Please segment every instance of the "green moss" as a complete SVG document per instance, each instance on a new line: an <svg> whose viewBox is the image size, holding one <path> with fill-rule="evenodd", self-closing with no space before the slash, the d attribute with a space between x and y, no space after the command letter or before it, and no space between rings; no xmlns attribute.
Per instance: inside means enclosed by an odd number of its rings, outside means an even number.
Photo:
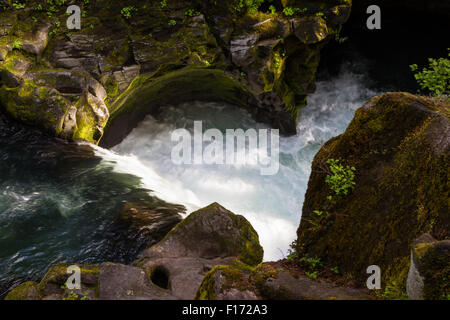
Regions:
<svg viewBox="0 0 450 320"><path fill-rule="evenodd" d="M448 240L447 243L444 247L444 242L435 244L428 249L420 260L420 271L424 278L424 291L423 293L424 299L431 300L442 300L446 299L450 293L450 245Z"/></svg>
<svg viewBox="0 0 450 320"><path fill-rule="evenodd" d="M27 300L32 299L35 297L37 290L37 284L38 283L34 282L29 281L31 282L26 282L21 284L9 292L7 296L6 295L5 300Z"/></svg>
<svg viewBox="0 0 450 320"><path fill-rule="evenodd" d="M105 129L105 137L116 126L123 126L131 128L138 122L142 120L144 116L155 111L159 107L168 104L175 105L179 103L198 100L207 101L221 101L247 108L251 107L253 97L244 87L220 70L193 67L189 67L179 70L171 71L166 74L157 77L149 76L142 76L135 79L124 93L120 95L110 107L111 116Z"/></svg>
<svg viewBox="0 0 450 320"><path fill-rule="evenodd" d="M217 295L232 288L240 291L244 291L250 289L249 284L246 278L248 267L238 264L233 265L220 265L215 267L210 271L206 274L198 290L195 300L217 300ZM216 288L216 278L219 273L222 279L226 279L221 284L220 288ZM220 292L216 291L220 290Z"/></svg>
<svg viewBox="0 0 450 320"><path fill-rule="evenodd" d="M405 279L408 268L411 245L414 239L427 232L439 232L441 238L449 238L450 220L448 213L448 151L443 150L434 132L441 132L448 119L433 111L432 104L428 99L404 93L392 93L373 98L364 107L357 110L354 118L344 134L327 142L314 159L313 169L304 203L302 220L298 232L297 250L301 255L318 256L322 257L327 265L339 265L343 272L363 284L367 278L366 269L369 265L375 264L381 266L383 283L404 290ZM342 158L351 166L358 168L355 189L345 198L334 198L331 203L327 197L326 176L326 161L330 158ZM313 225L314 213L318 208L327 208L333 218L333 225ZM380 150L388 150L384 155Z"/></svg>

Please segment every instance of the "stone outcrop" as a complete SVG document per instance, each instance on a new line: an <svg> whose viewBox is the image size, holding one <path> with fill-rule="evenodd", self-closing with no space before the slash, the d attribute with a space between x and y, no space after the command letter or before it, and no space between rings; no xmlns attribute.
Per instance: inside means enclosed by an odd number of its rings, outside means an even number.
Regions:
<svg viewBox="0 0 450 320"><path fill-rule="evenodd" d="M56 299L75 300L81 299L86 300L98 299L109 300L121 299L125 300L154 299L193 299L196 294L205 274L218 265L243 264L250 266L256 266L262 261L263 249L259 244L258 235L247 220L241 216L236 215L215 203L193 213L171 230L164 239L143 252L141 256L132 266L113 263L105 263L98 265L78 265L81 270L81 289L70 290L64 285L68 278L67 269L70 264L61 264L53 266L39 283L29 282L22 284L11 291L5 299L11 300L34 299L52 300Z"/></svg>
<svg viewBox="0 0 450 320"><path fill-rule="evenodd" d="M378 265L382 269L382 285L405 292L406 278L410 263L410 253L414 240L424 233L429 232L438 240L450 239L450 217L448 213L448 170L450 142L449 104L444 100L440 101L404 93L388 93L373 98L356 112L355 116L345 133L327 142L315 157L304 203L302 220L298 230L297 251L300 256L317 257L330 266L338 266L342 272L354 278L363 286L367 278L366 270L369 265ZM333 173L328 159L339 160L343 170L351 170L354 174L354 186L349 183L352 179L347 176ZM331 177L347 181L347 192L338 193L332 187Z"/></svg>
<svg viewBox="0 0 450 320"><path fill-rule="evenodd" d="M98 143L105 133L105 146L116 144L148 113L156 113L161 106L192 100L209 100L230 102L246 108L257 120L271 124L286 134L295 134L295 123L300 110L306 103L306 96L314 90L315 74L320 56L320 50L339 30L350 14L350 0L300 1L274 2L277 12L269 13L263 5L259 11L239 6L238 0L217 1L171 0L164 6L158 2L146 3L135 1L115 2L98 0L82 4L82 30L70 30L66 28L66 10L71 1L63 5L46 3L38 5L38 1L28 1L25 8L13 8L8 1L0 1L0 105L14 118L60 137ZM298 9L294 14L287 16L281 12L288 6ZM144 95L150 99L143 105L136 95Z"/></svg>
<svg viewBox="0 0 450 320"><path fill-rule="evenodd" d="M370 300L374 297L370 295L367 290L344 287L339 287L331 283L309 279L304 275L299 275L285 267L271 263L264 263L255 268L250 268L244 265L218 266L209 272L205 277L197 294L197 299L206 300L254 300L258 299L271 300Z"/></svg>

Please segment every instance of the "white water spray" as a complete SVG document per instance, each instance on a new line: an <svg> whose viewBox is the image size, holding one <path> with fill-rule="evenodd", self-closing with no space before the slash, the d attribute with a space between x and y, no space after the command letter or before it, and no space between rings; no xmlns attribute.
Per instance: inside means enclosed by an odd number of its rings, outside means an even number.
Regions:
<svg viewBox="0 0 450 320"><path fill-rule="evenodd" d="M216 201L233 212L245 216L252 224L258 233L265 252L265 260L277 260L285 256L291 242L296 238L296 232L301 216L301 210L314 156L323 144L331 138L342 133L353 117L355 110L376 93L366 88L363 83L363 77L349 72L344 72L338 77L329 81L318 82L316 93L310 96L308 106L301 111L296 136L280 138L280 170L275 176L261 176L259 166L193 165L175 165L171 159L171 153L174 143L170 140L173 130L181 128L192 129L194 121L201 120L207 126L221 130L239 128L268 128L264 125L256 123L246 111L219 103L188 103L175 107L167 107L158 121L149 115L127 137L123 142L115 147L111 151L96 147L96 153L103 158L103 165L113 166L115 171L132 174L141 177L143 186L154 191L155 195L166 201L186 205L188 213Z"/></svg>

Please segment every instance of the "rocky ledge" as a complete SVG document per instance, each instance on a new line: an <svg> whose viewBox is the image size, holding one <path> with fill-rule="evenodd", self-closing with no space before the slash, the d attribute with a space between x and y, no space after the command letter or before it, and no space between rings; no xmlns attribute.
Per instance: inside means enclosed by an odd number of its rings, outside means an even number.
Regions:
<svg viewBox="0 0 450 320"><path fill-rule="evenodd" d="M131 265L108 263L97 265L77 265L81 270L81 289L69 290L65 285L68 278L67 269L70 264L60 264L53 266L39 283L27 282L20 285L11 291L5 299L10 300L87 300L104 299L108 300L171 299L254 299L281 297L296 299L366 299L371 297L362 290L347 288L338 288L328 283L316 282L295 274L282 267L275 268L268 264L262 264L263 250L259 243L258 235L247 220L243 217L232 213L215 203L191 214L167 234L164 239L143 252L140 258Z"/></svg>
<svg viewBox="0 0 450 320"><path fill-rule="evenodd" d="M27 1L26 6L11 6L10 1L0 0L0 104L5 111L16 119L63 138L98 143L104 135L103 146L115 145L128 134L147 113L157 114L162 106L195 100L208 100L229 102L245 108L259 121L271 124L286 134L293 134L300 109L306 104L306 96L315 89L315 75L322 47L337 35L342 25L349 17L351 4L350 0L332 0L310 1L303 0L273 1L275 10L272 14L266 7L262 12L239 0L214 1L172 0L161 3L157 1L149 3L135 0L117 2L100 0L84 2L81 6L82 14L81 30L66 29L66 6L77 3L70 1L43 4L38 1ZM288 14L282 14L285 8L296 9Z"/></svg>

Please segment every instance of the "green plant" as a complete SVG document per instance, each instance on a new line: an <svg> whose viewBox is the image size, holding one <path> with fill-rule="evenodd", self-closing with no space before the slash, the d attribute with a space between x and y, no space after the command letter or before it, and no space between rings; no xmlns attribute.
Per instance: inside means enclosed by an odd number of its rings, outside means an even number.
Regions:
<svg viewBox="0 0 450 320"><path fill-rule="evenodd" d="M14 39L12 44L14 49L19 49L23 46L23 42L19 39Z"/></svg>
<svg viewBox="0 0 450 320"><path fill-rule="evenodd" d="M271 5L269 7L269 11L273 14L277 13L275 12L277 11L275 6Z"/></svg>
<svg viewBox="0 0 450 320"><path fill-rule="evenodd" d="M236 9L239 12L245 12L245 11L251 14L253 14L257 12L259 8L265 1L270 2L272 2L272 0L239 0Z"/></svg>
<svg viewBox="0 0 450 320"><path fill-rule="evenodd" d="M26 5L22 3L18 2L13 2L12 4L13 8L17 10L24 9Z"/></svg>
<svg viewBox="0 0 450 320"><path fill-rule="evenodd" d="M336 266L337 267L332 267L331 270L334 274L339 274L340 272L338 267Z"/></svg>
<svg viewBox="0 0 450 320"><path fill-rule="evenodd" d="M314 272L305 272L306 276L311 280L316 280L318 276L318 272L316 271Z"/></svg>
<svg viewBox="0 0 450 320"><path fill-rule="evenodd" d="M304 9L299 8L285 7L283 10L283 14L288 17L291 16L292 16L297 13L303 13L307 11L307 8L302 8Z"/></svg>
<svg viewBox="0 0 450 320"><path fill-rule="evenodd" d="M387 285L382 293L377 295L381 295L382 298L388 300L407 300L408 296L404 290L400 289L398 285L394 283L393 285Z"/></svg>
<svg viewBox="0 0 450 320"><path fill-rule="evenodd" d="M347 165L343 165L339 159L328 159L327 162L330 171L325 180L328 185L330 189L334 191L336 195L347 195L350 189L354 189L355 184L355 174L356 168Z"/></svg>
<svg viewBox="0 0 450 320"><path fill-rule="evenodd" d="M311 270L315 270L317 266L318 267L321 267L322 265L321 259L316 257L314 258L305 256L300 259L300 261L305 263L309 265L309 267Z"/></svg>
<svg viewBox="0 0 450 320"><path fill-rule="evenodd" d="M65 294L62 299L65 300L78 300L79 296L74 292L73 291L69 291L66 296Z"/></svg>
<svg viewBox="0 0 450 320"><path fill-rule="evenodd" d="M298 254L296 250L296 246L297 246L295 239L290 245L290 249L289 247L287 254L287 259L291 261L298 260Z"/></svg>
<svg viewBox="0 0 450 320"><path fill-rule="evenodd" d="M137 9L133 6L130 6L122 8L121 13L124 18L128 20L129 19L131 18L133 12L137 11Z"/></svg>
<svg viewBox="0 0 450 320"><path fill-rule="evenodd" d="M319 215L319 217L323 215L324 212L319 210L314 210L313 213L315 213L318 217Z"/></svg>
<svg viewBox="0 0 450 320"><path fill-rule="evenodd" d="M189 9L185 12L185 16L191 17L200 15L200 12L199 12L194 9Z"/></svg>
<svg viewBox="0 0 450 320"><path fill-rule="evenodd" d="M171 19L170 21L169 19L168 25L172 27L177 25L177 24L176 20Z"/></svg>
<svg viewBox="0 0 450 320"><path fill-rule="evenodd" d="M410 66L412 72L416 72L414 76L421 88L425 90L429 90L434 96L439 96L443 94L448 95L450 94L450 60L446 58L441 58L437 59L429 58L429 68L425 68L421 71L418 70L418 65L414 64ZM448 57L450 57L450 47L449 49Z"/></svg>
<svg viewBox="0 0 450 320"><path fill-rule="evenodd" d="M163 8L167 7L167 0L162 0L160 3L160 7Z"/></svg>

